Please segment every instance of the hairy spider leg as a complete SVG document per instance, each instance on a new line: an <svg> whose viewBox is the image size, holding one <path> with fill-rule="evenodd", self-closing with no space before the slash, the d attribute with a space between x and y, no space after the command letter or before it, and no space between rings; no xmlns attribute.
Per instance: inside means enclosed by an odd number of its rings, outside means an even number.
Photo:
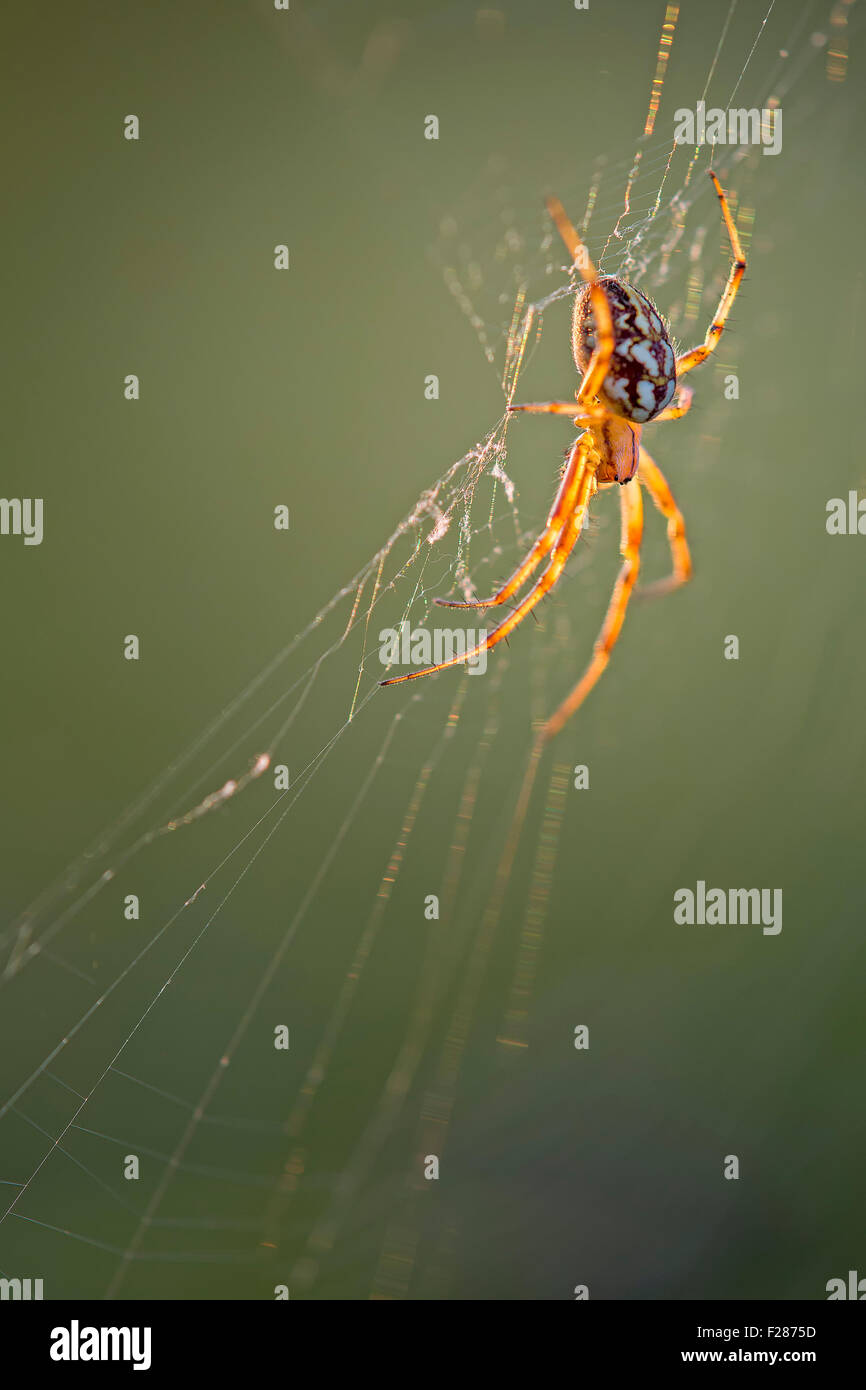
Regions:
<svg viewBox="0 0 866 1390"><path fill-rule="evenodd" d="M582 436L575 440L569 452L561 484L543 530L524 559L501 588L491 598L468 601L447 600L438 598L434 602L441 607L458 609L491 607L505 603L534 571L553 546L574 506L584 463L583 456L587 447L580 442L586 436Z"/></svg>
<svg viewBox="0 0 866 1390"><path fill-rule="evenodd" d="M546 206L574 263L589 286L597 327L596 345L575 402L555 402L508 407L510 414L520 410L569 415L581 427L609 419L609 412L592 402L607 374L615 344L611 314L606 294L598 283L597 272L560 201L550 196ZM437 606L452 608L487 608L505 603L534 571L553 546L577 494L582 459L579 439L572 448L561 485L544 529L525 558L502 587L491 598L468 601L435 599Z"/></svg>
<svg viewBox="0 0 866 1390"><path fill-rule="evenodd" d="M663 410L648 423L655 424L665 421L673 420L682 418L690 409L694 392L693 388L685 384L678 386L677 395L677 403L671 405Z"/></svg>
<svg viewBox="0 0 866 1390"><path fill-rule="evenodd" d="M715 316L707 332L704 343L681 355L676 362L677 377L680 377L702 363L714 350L718 343L745 272L746 262L737 231L732 219L726 197L715 173L710 169L709 174L720 202L723 217L730 241L734 261Z"/></svg>
<svg viewBox="0 0 866 1390"><path fill-rule="evenodd" d="M484 641L460 656L455 656L434 666L381 681L379 685L390 685L420 678L473 659L483 651L491 649L507 636L534 608L557 581L580 534L589 502L597 487L595 475L597 464L597 456L591 446L590 436L582 436L578 446L582 465L573 509L557 538L549 564L541 576L517 606L500 625L487 634Z"/></svg>
<svg viewBox="0 0 866 1390"><path fill-rule="evenodd" d="M572 417L577 426L583 427L596 423L600 423L609 418L610 412L599 406L583 404L576 401L559 401L539 402L507 405L508 414L521 413L547 413Z"/></svg>
<svg viewBox="0 0 866 1390"><path fill-rule="evenodd" d="M671 592L687 582L692 576L692 565L683 516L677 505L664 474L643 447L640 451L639 468L637 477L645 486L657 509L667 519L667 532L671 553L673 570L670 575L638 589L636 597L643 598L660 596Z"/></svg>
<svg viewBox="0 0 866 1390"><path fill-rule="evenodd" d="M560 201L552 196L547 199L546 206L575 265L589 286L596 328L596 345L574 403L558 401L540 402L508 406L509 413L547 413L571 416L582 425L602 422L610 418L610 412L594 402L606 378L615 346L612 317L606 294L598 281L597 271Z"/></svg>
<svg viewBox="0 0 866 1390"><path fill-rule="evenodd" d="M546 201L547 208L572 259L589 287L595 323L596 346L577 395L577 404L584 406L598 395L608 373L615 346L615 340L610 306L605 292L599 283L597 271L567 214L558 198L551 196Z"/></svg>
<svg viewBox="0 0 866 1390"><path fill-rule="evenodd" d="M636 477L620 487L622 526L621 549L624 561L615 585L601 631L594 647L593 656L582 678L542 728L541 737L545 741L554 737L580 706L609 663L610 654L620 634L628 605L640 569L640 551L643 529L643 507L639 483Z"/></svg>

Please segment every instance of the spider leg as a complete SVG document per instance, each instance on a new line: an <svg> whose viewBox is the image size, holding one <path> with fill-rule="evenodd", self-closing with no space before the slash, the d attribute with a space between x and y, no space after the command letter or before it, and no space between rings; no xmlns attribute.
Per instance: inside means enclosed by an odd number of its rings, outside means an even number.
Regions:
<svg viewBox="0 0 866 1390"><path fill-rule="evenodd" d="M615 345L612 318L606 294L599 283L596 269L560 201L551 195L546 202L546 206L575 265L585 282L589 285L595 325L596 344L577 397L580 407L598 395L607 375Z"/></svg>
<svg viewBox="0 0 866 1390"><path fill-rule="evenodd" d="M656 507L667 520L667 531L674 571L668 576L639 589L636 596L640 598L661 596L674 590L688 581L692 574L692 562L686 537L684 520L662 471L645 450L641 447L638 475L638 479L643 482Z"/></svg>
<svg viewBox="0 0 866 1390"><path fill-rule="evenodd" d="M582 678L542 728L541 737L545 741L553 738L580 706L607 666L611 652L620 634L630 597L638 575L640 564L640 551L643 528L643 506L638 480L634 479L620 488L622 523L621 551L624 561L615 585L601 631L595 644L593 656Z"/></svg>
<svg viewBox="0 0 866 1390"><path fill-rule="evenodd" d="M714 350L717 345L745 272L746 261L724 192L715 173L710 169L709 174L720 202L723 217L731 245L734 261L715 316L706 335L704 343L681 355L676 362L677 377L680 377L702 363Z"/></svg>
<svg viewBox="0 0 866 1390"><path fill-rule="evenodd" d="M677 403L666 408L658 415L653 418L652 424L681 418L689 411L694 393L694 389L685 384L677 386Z"/></svg>
<svg viewBox="0 0 866 1390"><path fill-rule="evenodd" d="M448 608L485 608L505 603L534 571L553 546L574 507L589 444L588 437L584 435L575 441L570 451L561 484L544 528L523 561L491 598L471 601L434 600L438 606Z"/></svg>
<svg viewBox="0 0 866 1390"><path fill-rule="evenodd" d="M596 343L575 402L540 402L508 407L509 412L548 413L569 416L580 426L598 424L610 418L610 412L594 401L606 377L615 345L611 312L606 294L598 282L597 272L577 233L558 199L549 197L547 206L573 262L590 288L596 328ZM553 545L558 531L574 502L579 484L577 475L578 459L573 450L566 474L545 528L525 560L491 600L467 602L438 600L439 606L457 608L489 607L506 601L534 571ZM586 461L583 454L580 466Z"/></svg>
<svg viewBox="0 0 866 1390"><path fill-rule="evenodd" d="M485 640L460 656L455 656L434 666L381 681L380 685L386 686L426 676L451 666L465 663L473 659L483 651L491 649L508 636L556 583L580 534L589 502L596 489L595 467L587 460L581 470L573 511L563 526L555 544L550 562L540 578L512 612L502 623L486 635ZM589 453L581 455L586 460L590 459Z"/></svg>
<svg viewBox="0 0 866 1390"><path fill-rule="evenodd" d="M576 426L585 427L594 423L600 423L609 417L609 412L601 407L583 404L583 406L576 400L572 402L564 401L538 402L514 405L509 405L507 409L509 413L547 413L572 417Z"/></svg>

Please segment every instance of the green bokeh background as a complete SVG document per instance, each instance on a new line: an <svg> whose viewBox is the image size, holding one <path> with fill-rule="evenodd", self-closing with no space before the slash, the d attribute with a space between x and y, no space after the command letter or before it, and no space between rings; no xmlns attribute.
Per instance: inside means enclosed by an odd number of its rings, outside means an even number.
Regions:
<svg viewBox="0 0 866 1390"><path fill-rule="evenodd" d="M475 5L297 4L285 15L265 3L14 8L7 43L7 345L3 495L45 497L45 543L0 540L4 608L3 925L14 920L374 552L416 498L501 415L497 381L427 254L442 212L475 185L490 154L508 153L510 180L534 206L547 186L577 185L599 155L627 160L642 126L664 6L635 0L495 5L479 20ZM862 40L852 13L849 81L834 85L808 34L825 29L829 8L780 0L753 62L763 72L788 37L799 76L786 100L783 154L759 163L749 272L721 358L740 374L740 400L721 410L722 369L705 368L692 414L653 443L688 520L698 573L688 591L633 612L606 679L554 752L559 765L588 764L591 790L567 794L524 1049L497 1046L518 952L550 764L544 764L469 1031L440 1180L422 1192L410 1297L566 1299L580 1283L596 1298L823 1298L826 1280L866 1266L863 1205L863 537L828 537L825 503L866 484L855 424L862 386L858 330L863 317ZM439 736L459 678L441 677L421 699L384 691L365 709L132 1036L143 1012L252 855L255 840L128 975L0 1125L0 1178L23 1182L90 1091L77 1123L0 1227L2 1272L45 1278L47 1297L102 1296L190 1116L181 1106L107 1069L126 1038L117 1068L192 1105L197 1101L369 770L399 702L406 710L375 784L264 997L208 1114L245 1124L200 1124L121 1287L124 1297L268 1298L285 1281L295 1297L365 1298L411 1165L418 1087L349 1203L334 1246L309 1289L293 1283L294 1265L371 1115L408 1023L428 936L423 897L441 890L460 794L487 708L472 687L458 732L436 767L371 961L305 1136L307 1172L274 1248L260 1246L265 1189L286 1159L285 1120L351 961L420 770ZM145 850L56 936L57 961L38 959L0 990L3 1096L18 1087L269 804L260 783L221 814ZM616 570L616 516L604 497L586 563L547 610L545 630L514 642L499 695L500 730L485 765L456 912L468 943L478 929L526 757L531 662L547 709L584 662ZM783 888L784 929L676 927L671 895L696 883ZM684 0L662 115L699 97L723 17L717 4ZM543 518L566 429L528 421L509 460L527 527ZM300 766L346 719L353 687L352 662L320 679L286 761ZM559 306L527 375L528 396L569 392L566 307ZM767 6L746 0L721 52L716 99L734 86ZM553 660L545 641L559 617L575 637ZM665 564L657 519L649 516L648 566ZM142 1154L141 1182L123 1182L122 1158ZM292 508L288 537L269 525L278 502ZM124 634L142 637L139 663L120 659ZM290 245L291 272L273 272L272 246ZM124 922L122 896L142 898L143 921ZM270 1045L276 1023L293 1030L287 1057ZM126 113L141 116L140 142L120 138ZM126 373L141 376L141 401L122 400ZM421 138L426 113L440 115L440 141ZM451 989L433 1024L441 1039L455 998ZM722 1179L726 1154L740 1156L740 1181ZM427 373L440 374L440 401L423 399ZM739 662L721 657L728 633L740 637ZM590 1026L589 1052L571 1046L578 1023Z"/></svg>

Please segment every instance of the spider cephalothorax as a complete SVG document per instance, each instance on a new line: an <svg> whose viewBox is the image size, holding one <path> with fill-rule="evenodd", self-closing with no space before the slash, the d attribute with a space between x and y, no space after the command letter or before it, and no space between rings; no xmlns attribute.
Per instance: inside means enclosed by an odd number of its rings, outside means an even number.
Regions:
<svg viewBox="0 0 866 1390"><path fill-rule="evenodd" d="M606 296L610 308L615 344L599 396L612 413L641 425L656 417L672 400L676 389L676 365L675 354L662 318L649 299L631 285L613 276L602 276L598 281ZM585 373L596 347L596 332L589 285L585 284L576 297L573 316L572 337L573 356L580 372Z"/></svg>

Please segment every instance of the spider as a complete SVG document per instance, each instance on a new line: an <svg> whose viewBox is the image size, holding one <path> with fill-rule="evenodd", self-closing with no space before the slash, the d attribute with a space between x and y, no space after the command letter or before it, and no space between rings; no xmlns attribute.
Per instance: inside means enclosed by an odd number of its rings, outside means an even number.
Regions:
<svg viewBox="0 0 866 1390"><path fill-rule="evenodd" d="M439 606L455 609L496 607L508 603L549 554L551 558L539 579L506 618L470 651L430 667L380 681L389 686L425 676L471 659L507 637L555 585L580 534L592 497L601 488L620 484L622 564L590 663L578 683L539 731L542 742L555 736L582 703L609 663L639 573L643 520L641 481L666 521L672 560L672 574L640 591L657 594L672 591L690 579L692 567L683 518L663 474L640 442L643 425L681 418L689 409L694 391L679 380L706 360L717 345L744 274L746 262L723 189L712 169L710 173L732 250L733 263L715 315L703 343L676 357L663 321L650 301L632 285L609 274L599 277L558 198L549 198L546 205L569 253L585 282L575 299L572 328L572 353L582 380L574 402L551 401L508 406L508 410L569 416L583 431L568 450L561 483L544 528L517 569L493 597L471 601L435 600Z"/></svg>

